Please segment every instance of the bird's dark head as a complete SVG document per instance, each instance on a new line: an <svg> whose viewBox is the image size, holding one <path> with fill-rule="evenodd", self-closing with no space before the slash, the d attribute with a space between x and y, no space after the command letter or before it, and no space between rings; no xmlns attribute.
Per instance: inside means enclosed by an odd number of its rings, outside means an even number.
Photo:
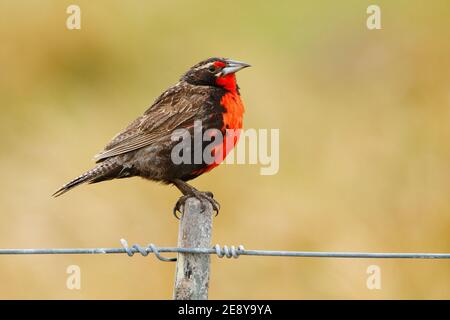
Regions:
<svg viewBox="0 0 450 320"><path fill-rule="evenodd" d="M231 91L237 89L235 74L238 71L251 65L246 63L224 58L211 58L200 62L191 68L182 76L181 80L187 81L189 83L197 85L219 86Z"/></svg>

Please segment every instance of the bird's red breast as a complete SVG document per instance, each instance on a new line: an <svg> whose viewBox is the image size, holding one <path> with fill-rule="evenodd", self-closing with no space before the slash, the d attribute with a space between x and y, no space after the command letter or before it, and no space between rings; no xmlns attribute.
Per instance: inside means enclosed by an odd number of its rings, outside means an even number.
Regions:
<svg viewBox="0 0 450 320"><path fill-rule="evenodd" d="M240 132L243 126L243 116L245 109L237 87L235 74L229 74L225 76L217 79L216 83L226 89L227 91L222 97L220 101L221 106L223 106L224 110L222 114L223 120L222 135L223 133L223 143L214 147L211 154L214 155L215 161L207 166L207 167L196 172L197 174L208 172L223 162L227 155L235 146L239 140Z"/></svg>

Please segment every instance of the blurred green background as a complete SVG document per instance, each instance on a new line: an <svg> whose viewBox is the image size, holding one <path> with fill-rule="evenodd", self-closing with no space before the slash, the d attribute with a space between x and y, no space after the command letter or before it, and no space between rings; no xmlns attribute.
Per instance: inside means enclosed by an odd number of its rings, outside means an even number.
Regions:
<svg viewBox="0 0 450 320"><path fill-rule="evenodd" d="M223 56L252 63L253 67L237 74L246 108L245 128L280 128L280 170L276 176L260 176L258 165L223 165L192 182L198 189L212 190L222 206L221 214L214 220L214 243L233 245L244 244L248 249L407 252L450 252L450 7L447 1L376 1L382 11L382 31L366 29L366 7L374 1L160 1L0 1L0 146L0 248L56 247L117 247L122 236L132 243L172 246L176 244L178 224L170 212L179 194L178 190L135 178L81 187L56 200L49 197L56 188L93 166L92 157L110 138L146 109L161 92L174 83L187 68L209 56ZM450 298L450 261L308 259L253 257L228 260L212 257L210 298L278 299L347 298L379 299L384 298ZM159 262L155 257L97 256L0 256L0 298L80 298L171 299L175 264ZM74 2L81 7L81 30L66 30L66 7ZM66 289L66 267L75 264L81 267L81 290ZM382 290L368 290L366 268L373 264L381 266Z"/></svg>

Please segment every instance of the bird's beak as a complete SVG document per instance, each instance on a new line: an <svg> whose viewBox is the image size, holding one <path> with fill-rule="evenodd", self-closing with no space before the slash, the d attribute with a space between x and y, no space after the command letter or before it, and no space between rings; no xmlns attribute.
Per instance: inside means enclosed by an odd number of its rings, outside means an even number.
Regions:
<svg viewBox="0 0 450 320"><path fill-rule="evenodd" d="M228 74L234 73L240 70L251 66L252 65L243 62L232 60L227 59L226 61L225 59L226 64L225 69L224 67L220 73L220 76L224 76Z"/></svg>

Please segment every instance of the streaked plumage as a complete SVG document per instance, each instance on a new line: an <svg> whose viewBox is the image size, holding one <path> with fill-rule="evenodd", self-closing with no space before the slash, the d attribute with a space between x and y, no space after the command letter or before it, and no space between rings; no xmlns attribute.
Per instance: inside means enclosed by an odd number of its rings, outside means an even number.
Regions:
<svg viewBox="0 0 450 320"><path fill-rule="evenodd" d="M235 72L249 65L219 58L211 58L197 64L184 74L178 83L167 90L157 98L150 108L112 139L100 153L95 156L97 166L68 183L55 192L53 196L58 196L83 183L93 183L113 179L137 176L152 180L176 185L185 195L190 194L189 190L199 192L185 182L208 170L211 165L203 162L198 164L183 164L175 165L170 157L173 146L179 142L171 140L171 136L174 131L181 128L189 130L193 136L194 121L200 120L204 130L211 129L217 129L224 133L226 129L240 129L242 122L243 106L235 80ZM205 198L215 205L219 205L212 199ZM231 105L224 105L224 101L231 101Z"/></svg>

